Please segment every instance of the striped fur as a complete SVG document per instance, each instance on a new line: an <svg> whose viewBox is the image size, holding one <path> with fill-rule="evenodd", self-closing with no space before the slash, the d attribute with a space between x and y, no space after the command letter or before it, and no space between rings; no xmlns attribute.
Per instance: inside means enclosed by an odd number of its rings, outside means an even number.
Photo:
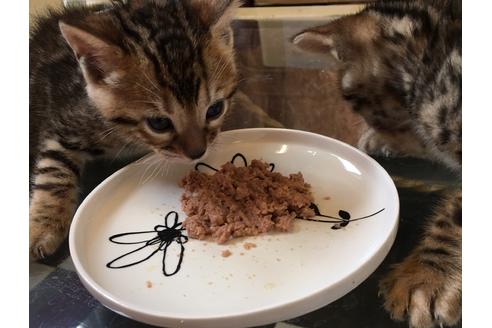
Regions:
<svg viewBox="0 0 492 328"><path fill-rule="evenodd" d="M166 158L194 158L201 156L217 135L237 84L231 33L229 24L238 2L233 0L214 1L196 0L180 1L176 0L134 1L115 1L109 5L51 11L44 17L39 18L30 36L30 169L31 173L30 226L30 258L39 259L51 255L66 236L77 199L77 187L85 163L97 156L111 157L118 156L127 149L140 153L154 151ZM170 119L171 128L161 131L152 128L149 119ZM223 109L219 116L211 118L206 116L208 108L218 102L223 102Z"/></svg>
<svg viewBox="0 0 492 328"><path fill-rule="evenodd" d="M461 136L461 2L448 0L413 1L378 1L357 14L345 17L325 25L306 30L295 36L292 43L309 52L322 53L333 60L338 70L341 93L357 113L361 114L370 127L359 141L359 148L371 153L382 152L386 154L415 155L438 160L459 173L461 166L462 143ZM448 196L428 224L423 240L403 262L397 265L381 284L381 291L385 299L385 307L396 320L408 319L411 327L421 328L455 324L460 318L461 310L461 191Z"/></svg>

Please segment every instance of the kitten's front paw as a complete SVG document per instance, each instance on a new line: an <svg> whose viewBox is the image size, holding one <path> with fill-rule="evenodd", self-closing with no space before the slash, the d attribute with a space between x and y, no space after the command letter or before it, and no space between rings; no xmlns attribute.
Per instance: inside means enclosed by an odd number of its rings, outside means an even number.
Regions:
<svg viewBox="0 0 492 328"><path fill-rule="evenodd" d="M461 274L455 275L432 268L420 263L411 256L403 262L395 267L380 283L380 293L385 298L384 306L394 320L405 320L407 317L411 328L429 328L439 326L451 326L457 323L461 316Z"/></svg>
<svg viewBox="0 0 492 328"><path fill-rule="evenodd" d="M60 226L53 225L51 222L43 222L43 220L38 218L30 219L29 251L30 261L42 260L46 258L55 253L55 252L65 239L67 233L66 229Z"/></svg>
<svg viewBox="0 0 492 328"><path fill-rule="evenodd" d="M395 150L390 146L382 136L373 129L368 129L363 133L358 142L357 147L361 150L368 154L376 155L380 154L388 157L395 154Z"/></svg>

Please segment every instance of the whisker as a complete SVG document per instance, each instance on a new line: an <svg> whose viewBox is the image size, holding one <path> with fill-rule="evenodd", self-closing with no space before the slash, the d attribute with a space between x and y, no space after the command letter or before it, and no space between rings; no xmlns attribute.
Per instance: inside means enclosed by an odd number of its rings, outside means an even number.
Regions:
<svg viewBox="0 0 492 328"><path fill-rule="evenodd" d="M220 134L219 134L215 140L221 143L225 142L229 142L229 143L238 139L234 136L228 135L222 133Z"/></svg>
<svg viewBox="0 0 492 328"><path fill-rule="evenodd" d="M225 61L224 63L221 67L218 73L217 74L216 79L221 79L222 77L222 75L225 71L226 65Z"/></svg>
<svg viewBox="0 0 492 328"><path fill-rule="evenodd" d="M162 169L161 176L167 177L168 175L169 170L170 166L170 161L163 161Z"/></svg>
<svg viewBox="0 0 492 328"><path fill-rule="evenodd" d="M155 173L159 171L158 170L160 167L162 163L161 161L158 161L155 166L155 167L150 175L148 180L145 182L150 181L156 177Z"/></svg>
<svg viewBox="0 0 492 328"><path fill-rule="evenodd" d="M146 174L151 167L155 167L153 166L161 159L153 157L153 161L150 162L152 163L147 164L147 166L144 171L139 182L140 185L145 184L148 180L146 177L145 179L143 178L147 175Z"/></svg>
<svg viewBox="0 0 492 328"><path fill-rule="evenodd" d="M160 89L152 79L150 79L150 78L144 70L143 73L144 77L148 80L152 87L153 85L154 89L158 90Z"/></svg>
<svg viewBox="0 0 492 328"><path fill-rule="evenodd" d="M162 162L160 166L159 164L159 168L157 172L156 177L161 177L162 169L164 165Z"/></svg>
<svg viewBox="0 0 492 328"><path fill-rule="evenodd" d="M125 148L131 144L132 140L128 140L130 141L127 141L115 155L111 161L110 163L113 163L123 151Z"/></svg>
<svg viewBox="0 0 492 328"><path fill-rule="evenodd" d="M156 97L157 100L160 99L160 96L158 95L153 91L149 89L143 85L137 82L136 85L147 91L149 94L155 97Z"/></svg>
<svg viewBox="0 0 492 328"><path fill-rule="evenodd" d="M211 75L213 78L217 78L217 75L216 75L218 71L221 66L224 59L225 58L221 57L220 56L219 61L216 66L213 73Z"/></svg>
<svg viewBox="0 0 492 328"><path fill-rule="evenodd" d="M106 138L113 133L116 129L116 127L113 127L101 133L101 137L96 141L99 142L100 142Z"/></svg>
<svg viewBox="0 0 492 328"><path fill-rule="evenodd" d="M252 82L268 80L273 80L273 76L271 75L262 74L259 74L255 75L246 77L242 77L237 81L238 85L245 82Z"/></svg>
<svg viewBox="0 0 492 328"><path fill-rule="evenodd" d="M134 164L139 165L141 165L147 163L152 157L153 159L153 155L148 155L141 157L141 158L134 162Z"/></svg>
<svg viewBox="0 0 492 328"><path fill-rule="evenodd" d="M155 105L160 105L161 103L157 101L141 100L132 100L128 102L133 103L139 103Z"/></svg>
<svg viewBox="0 0 492 328"><path fill-rule="evenodd" d="M165 173L165 177L167 177L169 173L170 163L166 162Z"/></svg>

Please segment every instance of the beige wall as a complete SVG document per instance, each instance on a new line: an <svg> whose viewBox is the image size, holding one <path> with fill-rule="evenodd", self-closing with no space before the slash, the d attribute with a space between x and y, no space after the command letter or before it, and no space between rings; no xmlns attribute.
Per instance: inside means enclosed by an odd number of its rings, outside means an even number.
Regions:
<svg viewBox="0 0 492 328"><path fill-rule="evenodd" d="M62 0L29 0L29 10L30 18L34 15L41 13L47 8L60 6L63 4ZM30 20L31 23L31 19Z"/></svg>

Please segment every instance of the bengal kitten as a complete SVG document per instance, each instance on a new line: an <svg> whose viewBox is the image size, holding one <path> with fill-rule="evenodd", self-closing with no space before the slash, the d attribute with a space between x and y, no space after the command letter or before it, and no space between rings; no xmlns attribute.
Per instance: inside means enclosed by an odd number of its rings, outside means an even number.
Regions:
<svg viewBox="0 0 492 328"><path fill-rule="evenodd" d="M77 200L77 188L84 163L98 156L115 157L126 145L143 152L154 151L167 159L195 160L201 158L217 136L237 83L230 25L233 13L238 4L235 0L212 1L202 0L160 0L149 1L114 1L103 7L71 8L51 12L45 17L39 19L30 36L30 156L31 166L30 229L30 259L40 259L52 255L66 237Z"/></svg>
<svg viewBox="0 0 492 328"><path fill-rule="evenodd" d="M461 3L457 1L377 1L360 12L302 32L291 40L302 50L320 54L332 60L336 65L343 97L351 103L354 111L360 113L371 128L360 140L359 147L370 153L382 150L394 153L426 155L443 162L460 174L462 148L461 143ZM401 320L408 318L411 327L433 327L437 325L453 325L459 321L461 312L461 190L446 198L429 221L424 237L408 257L401 263L396 265L380 285L380 290L385 299L385 307L393 318Z"/></svg>

